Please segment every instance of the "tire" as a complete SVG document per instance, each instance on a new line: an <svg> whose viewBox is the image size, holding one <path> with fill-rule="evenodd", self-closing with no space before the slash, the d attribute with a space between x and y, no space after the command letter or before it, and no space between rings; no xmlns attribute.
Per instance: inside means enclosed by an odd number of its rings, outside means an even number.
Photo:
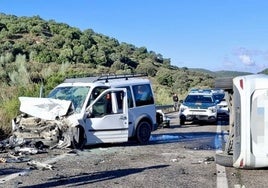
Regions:
<svg viewBox="0 0 268 188"><path fill-rule="evenodd" d="M147 144L149 142L151 134L151 128L150 124L146 121L141 121L143 122L140 122L137 128L136 137L138 143L143 144Z"/></svg>
<svg viewBox="0 0 268 188"><path fill-rule="evenodd" d="M164 123L164 127L166 128L170 128L170 121L168 121Z"/></svg>
<svg viewBox="0 0 268 188"><path fill-rule="evenodd" d="M80 126L73 128L72 134L73 136L72 142L72 146L74 149L78 149L82 150L84 147L86 143L86 138L84 129Z"/></svg>
<svg viewBox="0 0 268 188"><path fill-rule="evenodd" d="M216 163L223 166L228 167L233 167L233 155L229 155L225 153L216 153Z"/></svg>
<svg viewBox="0 0 268 188"><path fill-rule="evenodd" d="M180 125L184 125L185 123L185 119L184 118L180 118L179 123Z"/></svg>
<svg viewBox="0 0 268 188"><path fill-rule="evenodd" d="M215 88L220 89L226 90L230 90L233 89L233 77L226 77L224 78L217 78L215 81Z"/></svg>
<svg viewBox="0 0 268 188"><path fill-rule="evenodd" d="M216 120L212 122L212 125L217 125L218 123L218 119L216 117Z"/></svg>

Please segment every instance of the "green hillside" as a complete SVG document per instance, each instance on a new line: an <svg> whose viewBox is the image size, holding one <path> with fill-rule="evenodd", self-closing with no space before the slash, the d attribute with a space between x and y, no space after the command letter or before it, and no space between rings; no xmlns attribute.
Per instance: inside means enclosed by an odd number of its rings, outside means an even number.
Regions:
<svg viewBox="0 0 268 188"><path fill-rule="evenodd" d="M153 51L148 51L146 47L137 47L131 44L121 43L116 39L95 32L91 29L87 29L83 31L63 23L57 23L52 20L46 21L37 16L31 17L18 17L11 15L0 14L0 33L1 37L0 50L1 56L0 63L3 68L0 74L0 78L3 84L14 85L27 82L31 83L40 80L48 80L52 77L61 74L64 76L103 73L146 73L151 77L155 84L170 88L174 91L182 90L187 90L191 87L197 84L201 86L210 86L214 77L210 75L189 70L187 67L179 68L170 64L170 59L164 57L160 54ZM22 72L23 77L27 76L26 80L18 78Z"/></svg>

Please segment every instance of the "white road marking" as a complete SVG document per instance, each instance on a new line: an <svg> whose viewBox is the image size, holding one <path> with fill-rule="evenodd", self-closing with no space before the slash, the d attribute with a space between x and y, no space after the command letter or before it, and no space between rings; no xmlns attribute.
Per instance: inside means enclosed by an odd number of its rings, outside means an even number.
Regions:
<svg viewBox="0 0 268 188"><path fill-rule="evenodd" d="M13 179L18 177L19 176L25 175L31 172L31 169L26 169L24 170L23 170L19 172L14 173L6 176L4 178L0 178L0 184L2 184ZM62 159L68 155L71 155L69 154L64 153L64 154L57 156L53 158L47 160L41 163L52 164L60 160L61 159Z"/></svg>
<svg viewBox="0 0 268 188"><path fill-rule="evenodd" d="M225 167L220 165L216 164L217 178L217 188L228 188L228 184L227 179ZM219 125L217 125L217 134L221 134L221 126ZM217 153L221 153L222 151L221 149L217 149L216 152Z"/></svg>
<svg viewBox="0 0 268 188"><path fill-rule="evenodd" d="M228 184L226 174L225 167L220 165L216 164L217 176L217 188L228 188Z"/></svg>

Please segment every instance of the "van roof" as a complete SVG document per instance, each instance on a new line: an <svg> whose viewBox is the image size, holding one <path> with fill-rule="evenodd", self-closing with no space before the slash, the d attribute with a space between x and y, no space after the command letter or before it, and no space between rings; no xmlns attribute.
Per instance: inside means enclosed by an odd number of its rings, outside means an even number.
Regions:
<svg viewBox="0 0 268 188"><path fill-rule="evenodd" d="M93 76L89 77L73 78L69 78L65 79L63 83L60 85L67 85L72 84L72 85L76 84L83 85L101 84L109 86L110 86L131 85L144 83L148 83L150 82L147 78L143 78L148 75L142 74L131 74L127 75L111 75Z"/></svg>

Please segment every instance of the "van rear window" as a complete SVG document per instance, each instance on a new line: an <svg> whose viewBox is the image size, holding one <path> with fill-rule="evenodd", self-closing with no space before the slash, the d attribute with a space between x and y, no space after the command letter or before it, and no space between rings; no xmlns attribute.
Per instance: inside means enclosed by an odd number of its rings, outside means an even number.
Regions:
<svg viewBox="0 0 268 188"><path fill-rule="evenodd" d="M154 101L152 92L151 88L149 84L144 84L140 85L137 85L133 86L133 91L134 93L136 106L140 106L154 104Z"/></svg>

